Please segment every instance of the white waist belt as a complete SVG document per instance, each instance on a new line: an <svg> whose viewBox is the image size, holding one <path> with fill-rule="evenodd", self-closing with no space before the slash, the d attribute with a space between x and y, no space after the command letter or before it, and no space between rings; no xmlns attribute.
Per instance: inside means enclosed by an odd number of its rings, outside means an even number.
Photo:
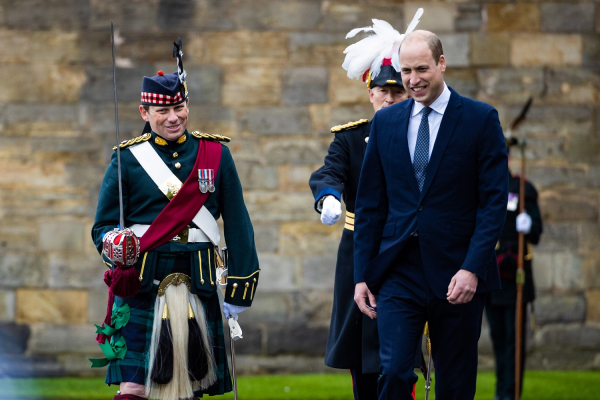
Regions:
<svg viewBox="0 0 600 400"><path fill-rule="evenodd" d="M188 228L188 236L187 243L211 242L211 241L204 233L201 229L193 228ZM150 225L139 224L135 224L128 228L133 231L136 236L141 237L144 235L150 226ZM174 237L171 241L177 242Z"/></svg>

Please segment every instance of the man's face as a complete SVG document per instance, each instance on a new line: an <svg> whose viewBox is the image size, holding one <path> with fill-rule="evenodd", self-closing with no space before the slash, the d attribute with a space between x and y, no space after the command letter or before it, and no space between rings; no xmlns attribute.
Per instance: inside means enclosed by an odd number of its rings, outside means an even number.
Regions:
<svg viewBox="0 0 600 400"><path fill-rule="evenodd" d="M440 96L444 89L444 83L443 74L446 68L445 58L442 54L437 64L428 45L424 40L416 39L403 43L400 50L400 58L402 81L410 96L425 106L429 106Z"/></svg>
<svg viewBox="0 0 600 400"><path fill-rule="evenodd" d="M153 131L163 138L170 141L176 140L184 133L187 128L189 109L189 98L185 102L171 106L150 106L148 112L140 105L139 109L143 119L148 122L149 122Z"/></svg>
<svg viewBox="0 0 600 400"><path fill-rule="evenodd" d="M403 87L395 85L387 85L385 86L376 86L369 89L369 96L375 112L381 109L391 105L402 101L407 99L408 97L406 90Z"/></svg>

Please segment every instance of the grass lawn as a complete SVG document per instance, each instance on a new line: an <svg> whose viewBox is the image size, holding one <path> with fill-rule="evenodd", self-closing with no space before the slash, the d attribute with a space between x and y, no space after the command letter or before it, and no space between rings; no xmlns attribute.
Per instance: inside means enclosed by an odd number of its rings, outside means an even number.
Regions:
<svg viewBox="0 0 600 400"><path fill-rule="evenodd" d="M249 376L241 377L238 382L239 397L243 400L281 400L285 399L304 400L348 400L352 399L350 374L335 374L333 375L287 375ZM68 378L45 378L43 379L0 379L0 399L76 399L81 400L94 399L111 400L117 388L104 386L102 379ZM588 371L583 372L573 371L526 371L525 386L522 400L542 399L547 400L596 400L600 398L600 372ZM493 397L495 380L492 372L479 373L476 400L489 400ZM423 378L417 382L417 400L424 399ZM220 399L233 399L233 394L227 394Z"/></svg>

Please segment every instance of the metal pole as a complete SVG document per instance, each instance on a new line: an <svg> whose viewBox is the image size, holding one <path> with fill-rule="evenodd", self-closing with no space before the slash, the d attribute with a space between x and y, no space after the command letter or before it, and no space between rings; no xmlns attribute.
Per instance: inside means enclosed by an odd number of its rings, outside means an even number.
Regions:
<svg viewBox="0 0 600 400"><path fill-rule="evenodd" d="M233 384L234 394L234 400L237 400L237 381L235 369L235 356L234 341L238 340L243 338L241 328L236 320L232 317L228 315L228 322L230 330L230 349L231 353L232 373Z"/></svg>
<svg viewBox="0 0 600 400"><path fill-rule="evenodd" d="M117 151L118 177L119 199L120 218L119 220L120 226L120 230L125 229L123 207L122 185L121 176L120 142L119 133L118 105L117 98L116 70L115 56L114 39L114 30L113 23L111 20L111 39L112 55L113 77L114 96L115 112L116 133L117 145ZM129 246L125 246L126 249Z"/></svg>
<svg viewBox="0 0 600 400"><path fill-rule="evenodd" d="M233 387L234 395L234 400L238 400L237 383L235 368L235 357L234 342L233 338L230 338L230 350L231 354L232 372Z"/></svg>

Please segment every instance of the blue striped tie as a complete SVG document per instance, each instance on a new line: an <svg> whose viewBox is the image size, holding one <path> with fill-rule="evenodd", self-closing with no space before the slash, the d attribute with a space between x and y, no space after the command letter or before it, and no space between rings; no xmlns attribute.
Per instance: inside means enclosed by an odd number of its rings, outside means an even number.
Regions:
<svg viewBox="0 0 600 400"><path fill-rule="evenodd" d="M426 175L426 170L429 159L430 137L428 119L428 115L433 110L429 107L424 107L422 111L422 117L419 128L417 138L413 159L413 168L419 187L419 191L422 191Z"/></svg>

